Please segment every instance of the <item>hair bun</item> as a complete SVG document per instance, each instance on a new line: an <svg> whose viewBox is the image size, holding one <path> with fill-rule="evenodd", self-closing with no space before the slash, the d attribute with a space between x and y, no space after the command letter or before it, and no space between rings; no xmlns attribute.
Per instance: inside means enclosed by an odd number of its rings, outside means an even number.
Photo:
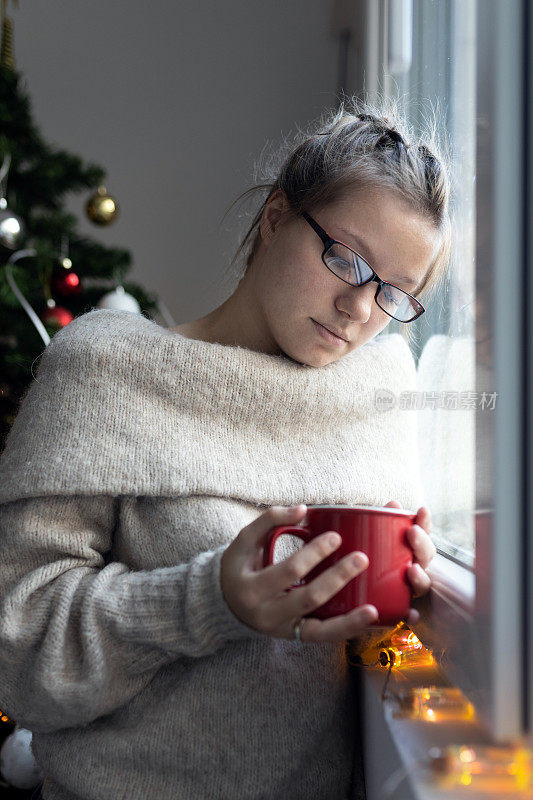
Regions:
<svg viewBox="0 0 533 800"><path fill-rule="evenodd" d="M407 149L409 146L404 140L400 133L393 129L389 128L385 128L386 133L395 141L398 143L400 143Z"/></svg>
<svg viewBox="0 0 533 800"><path fill-rule="evenodd" d="M409 146L404 140L400 133L394 129L386 125L373 115L368 113L362 113L357 115L360 121L369 121L380 131L385 134L396 143L402 144L407 149Z"/></svg>

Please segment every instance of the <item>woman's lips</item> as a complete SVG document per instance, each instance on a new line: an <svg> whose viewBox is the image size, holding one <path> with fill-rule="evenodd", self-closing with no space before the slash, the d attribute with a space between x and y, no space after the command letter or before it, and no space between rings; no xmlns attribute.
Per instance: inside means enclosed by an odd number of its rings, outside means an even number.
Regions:
<svg viewBox="0 0 533 800"><path fill-rule="evenodd" d="M329 342L338 346L346 344L346 340L343 339L330 332L329 330L319 323L318 324L313 318L312 321L315 326L317 331L322 338Z"/></svg>

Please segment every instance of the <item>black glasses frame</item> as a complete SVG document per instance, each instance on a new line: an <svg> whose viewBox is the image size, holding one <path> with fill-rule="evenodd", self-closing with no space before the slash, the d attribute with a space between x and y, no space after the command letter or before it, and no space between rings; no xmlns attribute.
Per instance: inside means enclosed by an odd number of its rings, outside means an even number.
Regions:
<svg viewBox="0 0 533 800"><path fill-rule="evenodd" d="M422 315L426 311L422 305L415 297L399 287L382 280L368 262L357 252L344 243L331 237L307 212L302 212L301 216L308 222L322 240L324 247L321 258L327 269L338 278L349 285L358 287L365 285L372 281L376 281L378 285L374 298L377 305L387 314L397 321L408 323L412 322ZM334 244L339 244L346 248L360 259L370 269L372 274L370 278L360 283L355 284L342 278L330 268L326 262L325 257L326 251ZM379 303L377 299L379 293L384 285L391 286L411 298L419 309L417 313L408 321L399 320L383 308Z"/></svg>

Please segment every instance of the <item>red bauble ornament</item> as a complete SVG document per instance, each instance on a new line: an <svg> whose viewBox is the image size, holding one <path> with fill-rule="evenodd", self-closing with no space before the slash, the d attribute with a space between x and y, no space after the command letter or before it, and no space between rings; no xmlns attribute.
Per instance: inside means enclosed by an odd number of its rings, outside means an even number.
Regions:
<svg viewBox="0 0 533 800"><path fill-rule="evenodd" d="M64 296L75 295L79 294L82 290L81 282L77 274L70 269L60 268L54 274L51 280L51 289L53 294L58 294Z"/></svg>
<svg viewBox="0 0 533 800"><path fill-rule="evenodd" d="M69 324L74 318L70 311L60 306L56 306L52 308L47 308L43 313L41 317L42 322L51 326L59 330Z"/></svg>

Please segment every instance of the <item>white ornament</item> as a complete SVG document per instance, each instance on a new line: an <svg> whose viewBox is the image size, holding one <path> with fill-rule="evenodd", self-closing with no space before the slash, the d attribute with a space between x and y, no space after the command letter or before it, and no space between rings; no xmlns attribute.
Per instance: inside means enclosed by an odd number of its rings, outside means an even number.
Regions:
<svg viewBox="0 0 533 800"><path fill-rule="evenodd" d="M19 247L25 235L25 227L22 219L8 209L6 199L2 197L0 200L0 242L6 247L15 251Z"/></svg>
<svg viewBox="0 0 533 800"><path fill-rule="evenodd" d="M44 776L37 764L31 749L32 732L16 726L14 730L4 741L0 750L0 771L5 781L15 788L30 789L38 785L43 780Z"/></svg>
<svg viewBox="0 0 533 800"><path fill-rule="evenodd" d="M123 287L119 285L112 291L104 295L97 303L97 308L129 311L135 313L140 313L140 307L136 299L125 291Z"/></svg>

